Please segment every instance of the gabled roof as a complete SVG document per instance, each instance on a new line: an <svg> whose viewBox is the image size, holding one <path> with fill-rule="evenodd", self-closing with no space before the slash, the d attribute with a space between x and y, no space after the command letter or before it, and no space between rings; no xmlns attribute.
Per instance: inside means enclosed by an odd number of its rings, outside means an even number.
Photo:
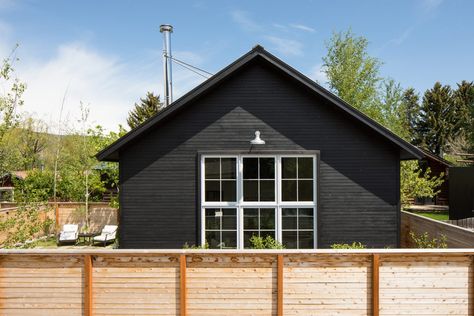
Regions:
<svg viewBox="0 0 474 316"><path fill-rule="evenodd" d="M424 156L423 159L427 159L436 161L439 163L448 167L450 167L453 165L450 162L431 152L420 147L417 148L423 152Z"/></svg>
<svg viewBox="0 0 474 316"><path fill-rule="evenodd" d="M184 107L192 100L198 97L228 77L239 69L253 60L258 58L271 65L308 88L315 93L325 98L342 110L378 133L393 143L401 149L401 159L419 159L423 157L423 152L416 147L402 139L384 127L350 105L312 80L268 52L262 46L257 45L250 51L183 96L155 115L98 153L96 156L99 160L110 161L118 161L119 157L119 150L134 140L154 126L158 126L160 121Z"/></svg>

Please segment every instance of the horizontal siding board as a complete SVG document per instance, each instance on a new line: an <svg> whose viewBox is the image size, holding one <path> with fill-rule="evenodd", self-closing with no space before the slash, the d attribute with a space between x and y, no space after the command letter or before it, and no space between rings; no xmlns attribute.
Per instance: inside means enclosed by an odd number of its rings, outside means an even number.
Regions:
<svg viewBox="0 0 474 316"><path fill-rule="evenodd" d="M247 66L217 88L200 98L120 151L121 209L120 248L181 248L185 242L197 244L199 234L197 161L199 152L236 150L247 151L255 130L260 130L266 143L265 150L319 150L321 154L319 182L318 239L320 247L329 247L332 243L360 241L374 247L398 246L398 169L399 149L322 98L315 97L287 78L258 63Z"/></svg>

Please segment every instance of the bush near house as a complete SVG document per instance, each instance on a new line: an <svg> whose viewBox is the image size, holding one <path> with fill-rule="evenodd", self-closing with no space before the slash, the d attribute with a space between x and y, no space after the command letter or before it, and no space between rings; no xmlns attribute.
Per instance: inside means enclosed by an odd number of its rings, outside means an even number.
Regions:
<svg viewBox="0 0 474 316"><path fill-rule="evenodd" d="M359 242L353 242L352 244L342 243L336 243L331 245L331 249L364 249L368 248L363 244Z"/></svg>
<svg viewBox="0 0 474 316"><path fill-rule="evenodd" d="M415 248L447 248L447 237L444 235L442 233L440 238L430 238L430 237L427 231L422 234L418 235L415 233L411 231L409 234L415 246Z"/></svg>

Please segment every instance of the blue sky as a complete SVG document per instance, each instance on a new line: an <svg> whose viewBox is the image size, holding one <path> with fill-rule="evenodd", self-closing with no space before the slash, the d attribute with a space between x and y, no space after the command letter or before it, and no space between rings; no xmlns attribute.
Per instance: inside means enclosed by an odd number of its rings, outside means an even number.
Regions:
<svg viewBox="0 0 474 316"><path fill-rule="evenodd" d="M66 93L66 118L73 124L78 115L80 100L90 106L91 122L114 130L119 123L124 123L128 112L135 101L149 90L162 94L161 50L162 40L158 25L169 22L175 29L172 40L173 54L178 58L215 73L258 43L300 71L324 84L325 78L321 70L322 58L326 51L325 43L333 32L352 28L355 34L368 37L370 54L384 61L382 75L399 81L403 87L413 87L420 91L428 89L437 81L452 85L462 80L474 80L474 18L474 1L451 0L375 1L179 1L24 1L0 0L0 55L7 56L15 43L21 44L17 52L21 60L15 65L17 76L28 84L23 110L50 123L57 121L62 97ZM204 79L178 66L173 67L175 95L180 96Z"/></svg>

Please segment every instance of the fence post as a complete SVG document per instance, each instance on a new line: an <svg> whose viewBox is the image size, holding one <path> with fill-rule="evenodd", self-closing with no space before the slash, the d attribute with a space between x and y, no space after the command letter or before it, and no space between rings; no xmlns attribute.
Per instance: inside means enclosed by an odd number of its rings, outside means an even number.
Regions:
<svg viewBox="0 0 474 316"><path fill-rule="evenodd" d="M186 255L182 254L183 255L180 255L180 303L180 315L182 316L186 316L187 309L186 294L187 290L186 285Z"/></svg>
<svg viewBox="0 0 474 316"><path fill-rule="evenodd" d="M85 276L84 283L84 315L87 316L91 316L93 315L93 311L92 288L92 281L93 283L92 274L92 256L90 255L85 255L84 258L84 278Z"/></svg>
<svg viewBox="0 0 474 316"><path fill-rule="evenodd" d="M59 217L59 207L57 201L55 204L55 233L58 233L60 228Z"/></svg>
<svg viewBox="0 0 474 316"><path fill-rule="evenodd" d="M379 268L380 264L379 259L379 254L373 254L372 257L372 311L373 311L372 315L375 316L379 316Z"/></svg>
<svg viewBox="0 0 474 316"><path fill-rule="evenodd" d="M279 254L277 257L277 315L279 316L283 316L283 266L284 262L283 259L283 255Z"/></svg>

